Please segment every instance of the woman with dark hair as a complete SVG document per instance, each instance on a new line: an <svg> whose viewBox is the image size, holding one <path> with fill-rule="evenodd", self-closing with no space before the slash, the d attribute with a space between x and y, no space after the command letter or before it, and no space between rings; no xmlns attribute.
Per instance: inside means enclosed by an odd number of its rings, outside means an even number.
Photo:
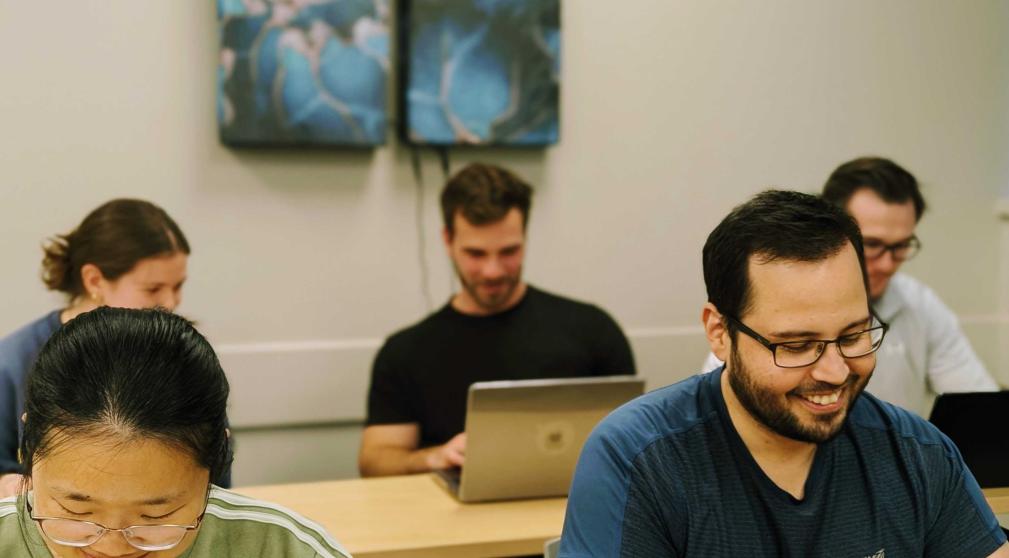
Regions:
<svg viewBox="0 0 1009 558"><path fill-rule="evenodd" d="M54 236L43 246L42 279L46 286L67 296L67 306L49 313L0 340L0 475L0 498L13 494L19 485L21 468L17 461L17 448L24 404L24 388L25 378L42 346L54 332L74 317L103 305L131 308L161 307L173 311L180 302L190 249L187 239L173 219L161 208L147 201L132 199L115 199L100 206L87 215L77 228L67 234Z"/></svg>
<svg viewBox="0 0 1009 558"><path fill-rule="evenodd" d="M25 426L20 448L26 478L17 497L0 501L0 555L6 558L79 557L223 558L259 556L299 558L344 558L349 555L321 527L291 511L218 488L210 483L229 467L231 456L225 408L230 388L212 347L185 319L160 310L101 308L81 315L58 330L42 349L27 382Z"/></svg>

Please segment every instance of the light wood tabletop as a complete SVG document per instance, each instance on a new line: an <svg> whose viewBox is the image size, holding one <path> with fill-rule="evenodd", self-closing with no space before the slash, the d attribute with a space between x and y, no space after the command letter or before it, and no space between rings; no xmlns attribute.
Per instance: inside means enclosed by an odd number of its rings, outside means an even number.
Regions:
<svg viewBox="0 0 1009 558"><path fill-rule="evenodd" d="M542 554L544 541L560 536L567 498L558 498L472 504L461 504L446 492L432 474L236 488L236 492L289 507L321 524L356 558L445 558Z"/></svg>
<svg viewBox="0 0 1009 558"><path fill-rule="evenodd" d="M558 498L474 504L461 504L447 493L431 474L420 475L236 488L238 493L284 505L320 523L357 558L452 558L486 556L524 555L541 553L546 540L559 536L562 529L566 498ZM985 497L996 514L1009 513L1009 488L984 489Z"/></svg>
<svg viewBox="0 0 1009 558"><path fill-rule="evenodd" d="M1009 487L997 488L982 489L985 497L995 514L1005 514L1009 513Z"/></svg>

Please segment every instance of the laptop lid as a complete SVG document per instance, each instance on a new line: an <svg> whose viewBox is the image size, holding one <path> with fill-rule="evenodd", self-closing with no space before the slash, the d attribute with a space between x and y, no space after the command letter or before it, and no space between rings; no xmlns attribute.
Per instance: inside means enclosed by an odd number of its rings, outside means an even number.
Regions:
<svg viewBox="0 0 1009 558"><path fill-rule="evenodd" d="M950 393L940 395L935 402L929 420L955 443L969 468L982 488L1009 486L1009 413L1009 390L1000 392Z"/></svg>
<svg viewBox="0 0 1009 558"><path fill-rule="evenodd" d="M469 390L466 423L467 442L466 460L459 483L458 498L465 502L506 499L563 496L567 494L575 466L582 446L595 425L614 409L644 392L644 380L633 376L600 377L484 382L474 383Z"/></svg>

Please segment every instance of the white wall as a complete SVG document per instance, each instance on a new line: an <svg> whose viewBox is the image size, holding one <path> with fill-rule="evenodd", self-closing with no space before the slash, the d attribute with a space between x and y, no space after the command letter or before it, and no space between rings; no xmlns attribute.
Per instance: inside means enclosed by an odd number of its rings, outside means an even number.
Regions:
<svg viewBox="0 0 1009 558"><path fill-rule="evenodd" d="M562 143L544 151L453 151L453 167L478 158L510 166L539 187L531 222L527 277L541 287L596 302L610 310L629 332L642 370L655 387L693 372L705 354L697 319L704 297L699 252L707 233L732 206L769 185L815 191L836 163L872 152L893 157L917 174L932 206L919 231L926 249L907 269L934 286L962 317L981 355L1005 383L1009 381L1005 311L1000 311L1000 230L992 208L1009 180L1009 4L998 0L959 2L909 0L828 2L784 1L566 0L563 5ZM238 430L237 482L246 483L351 475L370 357L384 336L427 312L420 287L413 186L407 149L394 143L375 151L251 152L224 149L216 141L214 106L216 31L213 1L111 0L52 3L0 0L0 51L6 52L0 101L0 249L1 332L9 331L58 303L38 282L39 242L47 235L68 230L90 209L112 196L144 196L164 206L181 224L195 247L182 312L196 319L219 348L235 388L232 416ZM438 244L436 193L440 175L433 156L425 152L424 238L431 267L431 292L437 305L451 293L450 273Z"/></svg>

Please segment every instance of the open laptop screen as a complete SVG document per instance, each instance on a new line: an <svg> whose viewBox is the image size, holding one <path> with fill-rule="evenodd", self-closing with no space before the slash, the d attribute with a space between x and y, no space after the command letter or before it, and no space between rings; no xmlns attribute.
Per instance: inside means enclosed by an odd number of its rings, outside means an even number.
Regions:
<svg viewBox="0 0 1009 558"><path fill-rule="evenodd" d="M1009 486L1009 391L996 392L960 393L943 394L937 398L929 420L957 445L967 465L982 488Z"/></svg>

